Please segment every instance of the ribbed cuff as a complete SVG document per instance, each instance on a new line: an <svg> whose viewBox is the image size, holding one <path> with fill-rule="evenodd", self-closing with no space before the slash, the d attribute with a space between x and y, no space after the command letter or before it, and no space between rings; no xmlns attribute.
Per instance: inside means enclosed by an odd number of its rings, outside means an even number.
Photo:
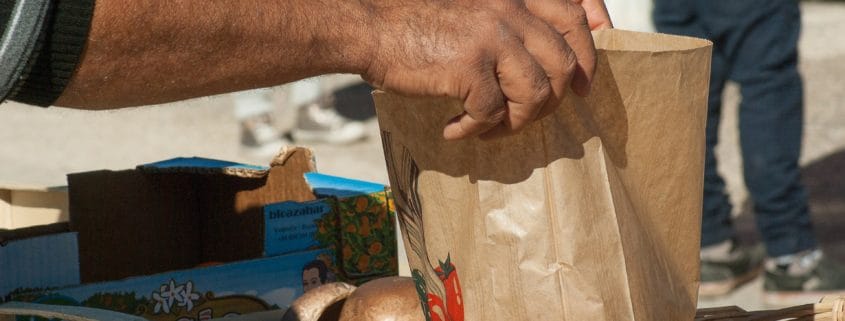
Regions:
<svg viewBox="0 0 845 321"><path fill-rule="evenodd" d="M63 92L78 65L90 28L95 0L57 0L53 3L45 25L23 75L9 96L9 99L28 104L46 107L52 105Z"/></svg>

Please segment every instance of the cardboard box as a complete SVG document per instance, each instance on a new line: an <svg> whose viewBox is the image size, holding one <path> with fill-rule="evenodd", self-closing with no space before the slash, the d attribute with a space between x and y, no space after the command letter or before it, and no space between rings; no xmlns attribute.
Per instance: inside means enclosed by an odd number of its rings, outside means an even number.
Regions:
<svg viewBox="0 0 845 321"><path fill-rule="evenodd" d="M68 199L66 187L39 187L12 185L0 186L0 229L15 229L64 221L68 220Z"/></svg>
<svg viewBox="0 0 845 321"><path fill-rule="evenodd" d="M307 289L336 280L359 284L374 278L397 275L395 216L389 190L382 185L314 173L310 151L297 148L286 152L267 168L199 158L180 158L139 166L134 170L89 172L69 175L70 224L6 231L10 239L72 230L78 238L80 286L67 286L66 282L16 282L17 287L6 299L53 304L82 305L138 315L153 320L184 321L284 308ZM157 301L163 291L179 290L177 295L166 309ZM196 289L201 297L179 292L189 287ZM33 263L16 266L20 271ZM190 304L186 298L196 298Z"/></svg>
<svg viewBox="0 0 845 321"><path fill-rule="evenodd" d="M295 299L303 294L303 277L308 269L325 252L318 250L287 255L186 270L58 289L13 293L10 300L46 304L80 306L114 311L139 316L152 321L197 321L288 308Z"/></svg>
<svg viewBox="0 0 845 321"><path fill-rule="evenodd" d="M339 280L354 284L360 284L373 278L398 275L396 234L395 225L395 213L389 191L383 185L308 172L305 179L320 199L303 203L287 202L272 204L265 207L265 251L267 255L282 254L302 248L325 248L331 257L325 261L334 263L329 266Z"/></svg>
<svg viewBox="0 0 845 321"><path fill-rule="evenodd" d="M317 199L302 176L314 168L310 151L303 149L294 149L275 161L270 168L259 167L201 159L179 159L141 166L133 170L88 172L68 175L71 229L79 233L81 276L84 283L114 280L132 276L153 274L179 269L188 269L206 262L228 262L257 258L263 256L263 205L290 200L299 202Z"/></svg>
<svg viewBox="0 0 845 321"><path fill-rule="evenodd" d="M337 271L345 281L397 274L394 219L386 188L382 185L331 177L311 172L314 167L310 150L295 147L275 160L269 168L197 158L176 159L140 166L134 170L89 172L68 175L71 219L71 230L78 232L79 240L81 279L83 283L99 282L189 268L208 262L231 262L318 248L328 248L334 262L342 262ZM280 239L265 223L265 205L283 202L312 203L322 210L305 216L295 224L310 225L314 238L306 245L292 239ZM268 241L282 242L281 248L268 248ZM363 224L360 235L356 226Z"/></svg>
<svg viewBox="0 0 845 321"><path fill-rule="evenodd" d="M0 302L4 301L1 296L16 290L21 291L29 291L39 288L76 285L80 284L79 275L79 264L76 233L66 232L62 233L51 233L41 236L30 236L20 239L6 235L6 241L0 243Z"/></svg>

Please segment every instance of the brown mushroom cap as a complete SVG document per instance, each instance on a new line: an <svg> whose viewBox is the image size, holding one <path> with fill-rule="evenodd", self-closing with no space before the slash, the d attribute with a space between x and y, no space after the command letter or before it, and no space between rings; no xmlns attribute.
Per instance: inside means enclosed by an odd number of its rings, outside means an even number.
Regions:
<svg viewBox="0 0 845 321"><path fill-rule="evenodd" d="M282 318L282 321L314 321L323 320L323 314L334 305L344 300L356 289L355 286L340 282L323 285L306 293L294 302Z"/></svg>
<svg viewBox="0 0 845 321"><path fill-rule="evenodd" d="M390 277L371 281L362 285L348 297L341 313L340 321L425 321L419 298L416 292L413 280L407 277Z"/></svg>

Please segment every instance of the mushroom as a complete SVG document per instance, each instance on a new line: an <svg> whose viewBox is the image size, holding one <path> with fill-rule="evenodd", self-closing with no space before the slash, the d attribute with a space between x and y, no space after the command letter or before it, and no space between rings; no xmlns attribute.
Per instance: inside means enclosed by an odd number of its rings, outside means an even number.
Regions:
<svg viewBox="0 0 845 321"><path fill-rule="evenodd" d="M281 321L425 321L413 280L406 277L389 277L373 280L357 288L345 283L331 283L310 291L295 301L285 315Z"/></svg>

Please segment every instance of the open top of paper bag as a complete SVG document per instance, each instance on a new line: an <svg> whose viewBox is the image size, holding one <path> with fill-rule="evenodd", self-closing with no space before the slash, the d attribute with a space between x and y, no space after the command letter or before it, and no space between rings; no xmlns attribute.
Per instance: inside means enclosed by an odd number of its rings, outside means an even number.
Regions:
<svg viewBox="0 0 845 321"><path fill-rule="evenodd" d="M596 72L592 86L592 94L585 98L569 92L556 113L529 125L517 135L489 141L473 138L457 141L445 141L440 133L449 120L464 111L461 102L455 99L438 97L409 97L378 91L374 93L380 123L383 129L396 126L402 130L390 130L392 135L402 141L415 141L407 146L417 159L422 171L431 170L455 177L468 175L471 181L484 180L512 183L527 179L535 169L544 167L559 159L580 159L585 155L584 144L594 138L598 138L613 167L627 168L630 151L640 154L674 144L683 145L682 137L690 137L689 132L697 133L698 128L669 120L662 113L694 113L690 106L705 108L688 102L705 102L707 91L687 89L707 87L711 42L694 38L616 30L605 30L593 34L598 47ZM655 48L668 58L684 54L687 50L695 51L683 59L656 59L648 48ZM498 161L494 164L482 160L491 156L494 151ZM436 152L421 152L420 148L436 148ZM482 166L482 163L509 169L504 170ZM544 157L525 157L539 152ZM661 110L654 109L659 105L667 105ZM640 87L639 83L647 83L652 85Z"/></svg>
<svg viewBox="0 0 845 321"><path fill-rule="evenodd" d="M673 51L693 50L713 45L711 41L697 38L663 34L637 32L617 29L606 29L593 32L593 36L597 50L625 51L648 52L655 53Z"/></svg>

